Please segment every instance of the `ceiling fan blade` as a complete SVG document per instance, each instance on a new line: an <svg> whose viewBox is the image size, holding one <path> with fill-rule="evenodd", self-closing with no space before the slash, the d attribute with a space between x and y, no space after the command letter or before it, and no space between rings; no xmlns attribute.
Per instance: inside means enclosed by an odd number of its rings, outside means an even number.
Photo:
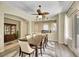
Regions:
<svg viewBox="0 0 79 59"><path fill-rule="evenodd" d="M39 5L39 9L37 9L37 14L31 14L34 15L43 15L41 16L45 15L48 15L50 13L48 12L41 12L41 5Z"/></svg>
<svg viewBox="0 0 79 59"><path fill-rule="evenodd" d="M31 14L34 15L39 15L37 14Z"/></svg>
<svg viewBox="0 0 79 59"><path fill-rule="evenodd" d="M48 15L50 13L46 12L43 12L44 15Z"/></svg>

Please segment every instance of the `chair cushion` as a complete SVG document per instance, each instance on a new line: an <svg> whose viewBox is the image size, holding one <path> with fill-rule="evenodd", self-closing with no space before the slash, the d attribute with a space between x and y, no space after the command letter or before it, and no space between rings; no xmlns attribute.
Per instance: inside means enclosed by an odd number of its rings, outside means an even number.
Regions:
<svg viewBox="0 0 79 59"><path fill-rule="evenodd" d="M23 41L27 41L27 39L25 38L20 38L17 40Z"/></svg>
<svg viewBox="0 0 79 59"><path fill-rule="evenodd" d="M19 44L21 48L21 51L28 53L31 53L35 50L31 48L28 42L27 40L27 42L18 40Z"/></svg>
<svg viewBox="0 0 79 59"><path fill-rule="evenodd" d="M31 39L32 37L32 35L28 35L27 37L26 35L27 40Z"/></svg>

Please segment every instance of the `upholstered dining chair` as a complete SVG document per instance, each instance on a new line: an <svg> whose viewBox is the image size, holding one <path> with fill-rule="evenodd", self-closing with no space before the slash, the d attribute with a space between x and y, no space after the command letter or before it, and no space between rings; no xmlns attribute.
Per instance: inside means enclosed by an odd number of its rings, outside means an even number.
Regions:
<svg viewBox="0 0 79 59"><path fill-rule="evenodd" d="M34 54L34 49L31 48L28 42L29 41L24 41L18 40L20 47L20 49L19 56L20 54L23 58L23 54L25 54L29 55L29 58L31 54Z"/></svg>
<svg viewBox="0 0 79 59"><path fill-rule="evenodd" d="M44 47L48 46L47 45L48 39L48 35L46 34L44 42Z"/></svg>
<svg viewBox="0 0 79 59"><path fill-rule="evenodd" d="M42 47L45 52L45 46L46 34L42 34L43 37L42 42Z"/></svg>
<svg viewBox="0 0 79 59"><path fill-rule="evenodd" d="M47 34L42 34L42 38L43 36L41 46L44 51L45 51L45 47L46 47L48 41Z"/></svg>
<svg viewBox="0 0 79 59"><path fill-rule="evenodd" d="M30 42L33 43L35 45L37 45L37 48L40 49L41 57L42 55L42 42L43 36L38 34L39 35L36 35L34 36L32 41ZM35 49L35 46L30 46L34 49Z"/></svg>

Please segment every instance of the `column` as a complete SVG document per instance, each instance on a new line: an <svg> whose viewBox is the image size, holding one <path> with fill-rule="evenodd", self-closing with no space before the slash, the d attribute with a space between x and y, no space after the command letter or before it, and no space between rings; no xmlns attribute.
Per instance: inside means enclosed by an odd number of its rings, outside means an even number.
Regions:
<svg viewBox="0 0 79 59"><path fill-rule="evenodd" d="M60 13L59 15L58 24L58 42L62 44L64 43L64 24L65 14L64 13Z"/></svg>

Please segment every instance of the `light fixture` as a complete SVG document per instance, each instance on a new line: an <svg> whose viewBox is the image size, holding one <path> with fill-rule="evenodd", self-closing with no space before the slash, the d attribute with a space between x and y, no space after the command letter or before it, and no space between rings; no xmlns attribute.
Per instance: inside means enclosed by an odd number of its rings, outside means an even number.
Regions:
<svg viewBox="0 0 79 59"><path fill-rule="evenodd" d="M42 15L38 15L38 18L42 19Z"/></svg>
<svg viewBox="0 0 79 59"><path fill-rule="evenodd" d="M43 19L42 15L37 15L36 17L36 21L42 21L42 17Z"/></svg>

